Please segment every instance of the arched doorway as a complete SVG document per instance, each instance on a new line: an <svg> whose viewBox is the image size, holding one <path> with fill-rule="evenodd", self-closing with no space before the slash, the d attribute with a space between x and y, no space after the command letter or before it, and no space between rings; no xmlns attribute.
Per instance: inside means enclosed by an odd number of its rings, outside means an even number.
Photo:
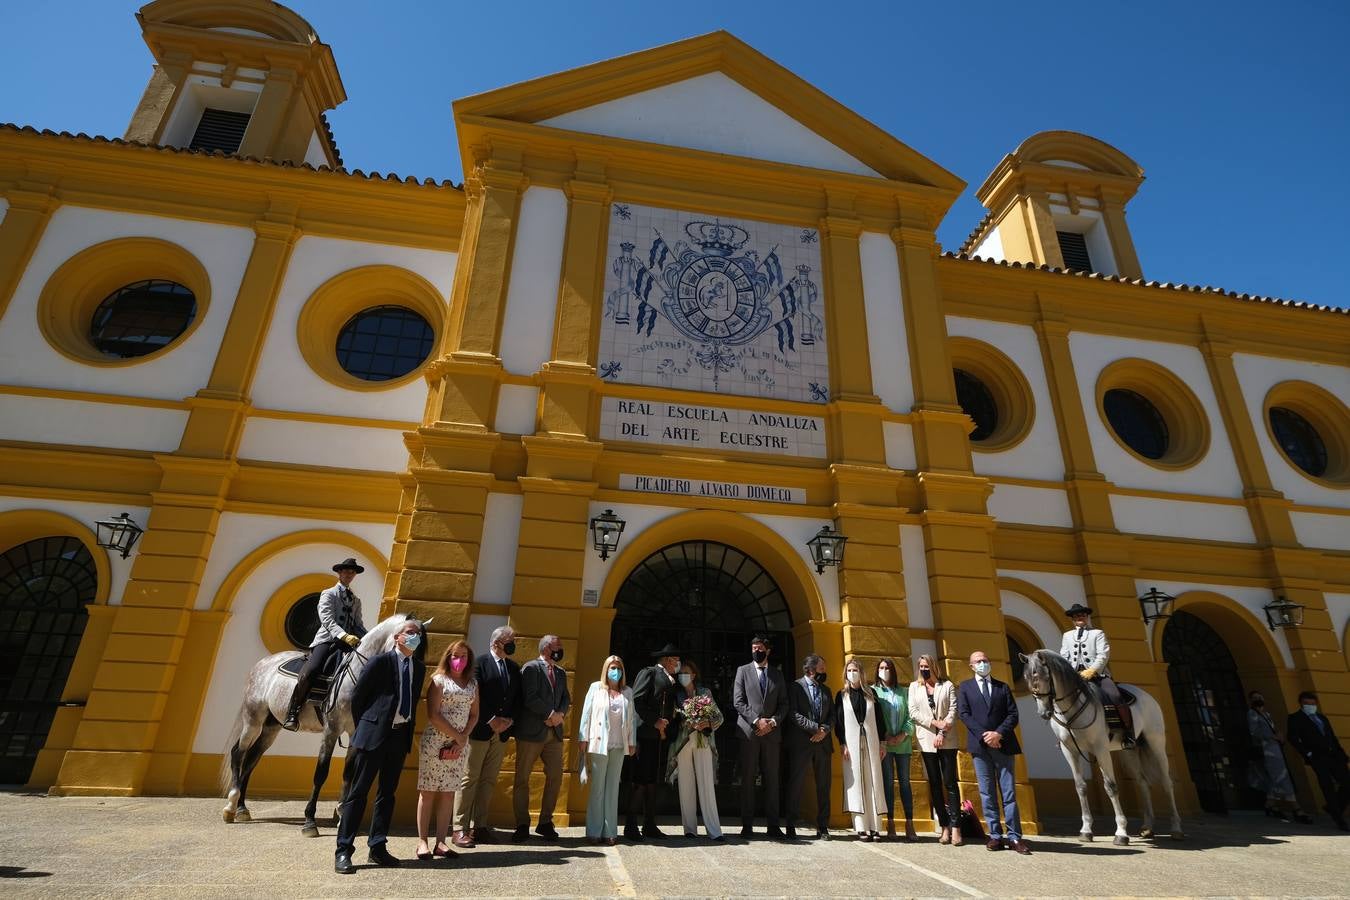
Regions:
<svg viewBox="0 0 1350 900"><path fill-rule="evenodd" d="M84 543L74 537L56 536L35 539L10 548L0 555L0 784L26 784L40 751L45 744L88 619L85 606L96 599L98 576L95 562Z"/></svg>
<svg viewBox="0 0 1350 900"><path fill-rule="evenodd" d="M755 559L730 545L709 541L686 541L664 547L639 562L628 575L616 594L610 645L632 672L651 663L650 653L671 641L699 667L704 685L711 689L726 721L717 734L719 807L728 811L739 807L739 783L736 765L738 753L732 693L736 669L749 661L749 643L756 633L772 640L771 664L783 670L787 680L793 678L795 653L792 636L792 622L787 601L775 580ZM665 792L668 804L674 812L674 792Z"/></svg>
<svg viewBox="0 0 1350 900"><path fill-rule="evenodd" d="M1162 639L1162 647L1188 767L1202 808L1222 814L1232 809L1260 807L1261 798L1247 786L1248 736L1246 721L1246 695L1232 653L1220 634L1198 616L1178 609L1167 622Z"/></svg>

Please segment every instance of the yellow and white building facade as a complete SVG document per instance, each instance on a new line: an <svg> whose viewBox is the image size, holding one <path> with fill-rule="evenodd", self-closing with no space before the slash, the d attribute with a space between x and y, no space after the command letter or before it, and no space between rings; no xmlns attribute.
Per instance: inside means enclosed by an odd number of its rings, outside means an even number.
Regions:
<svg viewBox="0 0 1350 900"><path fill-rule="evenodd" d="M156 68L122 140L0 126L0 590L6 780L62 794L211 794L247 670L264 655L291 647L335 561L353 555L368 569L353 586L368 610L432 618L433 653L462 635L481 653L493 627L512 624L524 659L543 633L561 635L578 697L613 648L634 665L670 638L725 692L754 632L767 631L788 674L811 652L840 674L845 657L896 658L902 673L931 652L959 679L971 650L987 650L1001 678L1013 678L1017 649L1058 648L1066 606L1085 603L1111 638L1113 674L1157 696L1169 716L1173 773L1188 809L1245 806L1244 693L1259 688L1281 714L1312 688L1341 734L1350 734L1350 318L1345 311L1145 280L1124 213L1144 174L1123 152L1079 133L1041 132L1001 160L976 194L990 212L958 253L943 252L934 233L965 183L729 34L718 32L457 101L453 110L466 181L462 186L345 170L324 114L346 98L333 54L300 16L274 3L155 0L137 14ZM1021 686L1024 819L1077 808L1068 768ZM301 796L308 787L317 736L284 733L254 776L254 795ZM125 512L146 531L127 559L97 546L93 523ZM826 526L847 538L842 564L818 571L806 543ZM601 560L589 524L608 509L625 522L617 552ZM1174 597L1171 617L1145 623L1139 598L1153 587ZM562 804L573 817L586 809L570 747ZM1278 600L1302 606L1302 625L1271 629L1265 608ZM735 780L734 753L724 753L723 787Z"/></svg>

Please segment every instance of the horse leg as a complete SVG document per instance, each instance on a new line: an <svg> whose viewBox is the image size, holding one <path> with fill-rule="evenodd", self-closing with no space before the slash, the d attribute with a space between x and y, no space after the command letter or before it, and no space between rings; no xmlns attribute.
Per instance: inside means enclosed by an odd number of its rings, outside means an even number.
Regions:
<svg viewBox="0 0 1350 900"><path fill-rule="evenodd" d="M244 822L251 821L251 816L246 805L246 793L250 778L261 758L274 742L280 731L280 724L270 719L262 728L258 738L244 755L241 781L239 787L238 809L235 821Z"/></svg>
<svg viewBox="0 0 1350 900"><path fill-rule="evenodd" d="M315 816L319 793L329 774L333 749L335 744L337 735L333 729L326 727L316 764L313 777L312 792L305 808L305 818L302 827L302 835L308 837L319 837L319 831Z"/></svg>
<svg viewBox="0 0 1350 900"><path fill-rule="evenodd" d="M1181 840L1185 838L1175 796L1174 786L1170 777L1170 769L1163 738L1160 734L1156 740L1148 742L1148 751L1151 755L1154 772L1154 780L1163 787L1169 804L1171 819L1170 837L1175 840Z"/></svg>
<svg viewBox="0 0 1350 900"><path fill-rule="evenodd" d="M226 805L222 812L225 823L234 823L239 820L238 813L242 806L243 788L246 778L244 764L245 757L260 735L262 730L261 723L252 719L247 705L240 712L241 723L238 736L229 749L230 779Z"/></svg>
<svg viewBox="0 0 1350 900"><path fill-rule="evenodd" d="M1129 841L1127 826L1127 819L1123 811L1119 794L1119 786L1116 780L1114 768L1109 751L1102 751L1097 758L1097 763L1103 777L1104 787L1113 807L1116 821L1116 829L1113 841L1115 845L1121 846L1128 845Z"/></svg>
<svg viewBox="0 0 1350 900"><path fill-rule="evenodd" d="M1147 775L1147 766L1143 764L1143 754L1148 753L1141 736L1134 750L1123 750L1121 755L1122 767L1135 779L1141 805L1143 818L1138 835L1143 839L1151 839L1154 835L1153 827L1154 815L1150 784L1151 780Z"/></svg>
<svg viewBox="0 0 1350 900"><path fill-rule="evenodd" d="M1091 771L1090 766L1065 744L1061 743L1061 750L1073 773L1076 789L1080 802L1082 821L1080 836L1080 840L1088 842L1093 841L1093 818L1088 796L1088 784L1091 778Z"/></svg>

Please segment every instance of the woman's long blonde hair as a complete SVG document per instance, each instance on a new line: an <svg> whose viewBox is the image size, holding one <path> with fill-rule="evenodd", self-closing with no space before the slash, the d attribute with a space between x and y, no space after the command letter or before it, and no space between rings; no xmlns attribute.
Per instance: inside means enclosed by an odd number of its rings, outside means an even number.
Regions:
<svg viewBox="0 0 1350 900"><path fill-rule="evenodd" d="M855 666L858 670L860 675L859 684L856 689L862 692L867 699L875 701L875 694L871 686L868 685L865 676L865 670L860 660L856 657L851 656L846 659L844 667L844 679L843 690L854 690L848 678L848 670L850 665Z"/></svg>
<svg viewBox="0 0 1350 900"><path fill-rule="evenodd" d="M946 676L937 660L929 654L922 654L915 660L915 679L922 682L923 680L919 673L919 668L924 661L928 662L936 684L946 681Z"/></svg>
<svg viewBox="0 0 1350 900"><path fill-rule="evenodd" d="M467 641L461 639L454 642L444 651L433 674L452 679L458 684L462 686L466 685L473 680L474 653ZM450 666L451 661L455 653L460 647L467 651L467 657L462 680L457 678Z"/></svg>
<svg viewBox="0 0 1350 900"><path fill-rule="evenodd" d="M625 690L626 682L626 667L621 658L617 655L610 655L605 659L600 671L600 684L608 688L612 688L619 691ZM608 679L608 671L611 665L618 665L621 670L622 675L616 687L614 687Z"/></svg>

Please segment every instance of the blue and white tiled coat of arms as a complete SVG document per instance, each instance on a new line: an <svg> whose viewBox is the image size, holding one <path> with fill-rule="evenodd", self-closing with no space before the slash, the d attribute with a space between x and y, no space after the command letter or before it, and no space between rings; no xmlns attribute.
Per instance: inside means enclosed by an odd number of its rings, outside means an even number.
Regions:
<svg viewBox="0 0 1350 900"><path fill-rule="evenodd" d="M627 204L615 205L611 216L598 370L605 381L822 403L829 399L827 344L824 329L824 293L821 286L820 246L816 230Z"/></svg>

